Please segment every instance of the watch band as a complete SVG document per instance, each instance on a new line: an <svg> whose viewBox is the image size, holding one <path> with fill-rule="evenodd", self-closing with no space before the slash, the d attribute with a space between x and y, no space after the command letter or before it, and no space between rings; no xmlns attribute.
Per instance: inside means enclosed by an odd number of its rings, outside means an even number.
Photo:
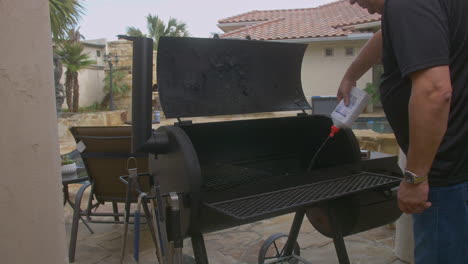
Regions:
<svg viewBox="0 0 468 264"><path fill-rule="evenodd" d="M414 173L408 170L405 170L404 173L404 180L412 184L418 184L423 182L427 180L427 176L418 176Z"/></svg>

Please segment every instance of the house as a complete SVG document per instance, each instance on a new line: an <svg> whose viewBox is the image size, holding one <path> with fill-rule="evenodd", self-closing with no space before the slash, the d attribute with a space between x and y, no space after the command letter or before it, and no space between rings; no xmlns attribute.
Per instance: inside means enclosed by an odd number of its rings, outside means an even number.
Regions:
<svg viewBox="0 0 468 264"><path fill-rule="evenodd" d="M107 44L106 39L98 39L94 40L82 40L81 43L84 47L83 53L87 54L91 60L97 62L79 71L78 80L80 88L80 94L79 103L80 107L86 107L101 102L105 95L104 88L105 68L106 64L104 60L104 56L107 52ZM66 67L64 66L61 82L63 85L65 82L65 77ZM62 107L67 108L66 102Z"/></svg>
<svg viewBox="0 0 468 264"><path fill-rule="evenodd" d="M302 70L302 83L305 95L309 98L313 96L336 96L337 89L346 70L365 43L380 27L380 15L376 14L371 15L365 10L356 5L350 5L348 0L341 0L313 8L278 10L252 11L219 20L218 27L225 32L220 38L244 38L249 37L254 40L260 40L307 44L308 46L304 56ZM376 66L362 77L356 85L363 89L368 82L379 82L381 67Z"/></svg>

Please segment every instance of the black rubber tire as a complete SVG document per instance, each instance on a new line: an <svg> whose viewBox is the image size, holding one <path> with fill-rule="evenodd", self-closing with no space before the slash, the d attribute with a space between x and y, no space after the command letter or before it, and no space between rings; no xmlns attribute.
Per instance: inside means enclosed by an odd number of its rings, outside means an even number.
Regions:
<svg viewBox="0 0 468 264"><path fill-rule="evenodd" d="M288 236L288 235L281 233L277 233L273 235L272 235L265 241L260 249L258 259L258 264L264 264L266 259L271 260L275 258L283 257L283 253L284 247L286 245L282 245L281 249L278 248L276 243L278 239L285 238L289 237ZM300 256L300 249L299 245L296 240L293 249L293 254L299 256ZM273 247L274 245L276 253L275 256L267 257L267 254L272 245ZM294 262L278 262L281 263L298 263L297 259L292 261Z"/></svg>

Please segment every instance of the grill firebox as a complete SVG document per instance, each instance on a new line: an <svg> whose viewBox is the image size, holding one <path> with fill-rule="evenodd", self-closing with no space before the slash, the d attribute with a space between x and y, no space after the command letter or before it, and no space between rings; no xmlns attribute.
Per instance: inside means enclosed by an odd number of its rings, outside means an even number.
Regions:
<svg viewBox="0 0 468 264"><path fill-rule="evenodd" d="M159 239L160 251L168 250L163 244L171 245L179 236L192 238L196 262L200 264L208 263L202 234L289 213L297 212L284 253L291 255L306 209L309 220L323 234L334 238L340 263L349 263L342 236L372 228L394 221L400 214L390 190L401 181L395 157L387 155L361 162L359 145L351 130L344 129L331 140L320 153L312 171L307 171L310 160L328 134L332 122L329 117L305 114L309 107L303 93L300 80L301 64L306 45L240 40L180 38L160 38L157 65L158 86L161 101L166 117L179 119L173 126L160 126L157 130L143 132L151 118L141 118L148 110L135 103L150 95L147 88L142 89L134 82L133 124L139 138L134 139L133 150L150 152L150 173L155 183L156 196L166 197L177 194L180 205L180 220L171 214L173 207L160 199L155 209L157 215L167 216L164 222L158 223L168 229L167 238ZM193 123L188 117L226 115L278 111L299 111L296 116L202 123ZM134 54L152 54L151 45L141 45L134 41ZM146 78L141 85L152 84L151 75L140 72L133 77ZM134 57L134 65L152 60ZM152 68L148 66L138 68L145 72Z"/></svg>

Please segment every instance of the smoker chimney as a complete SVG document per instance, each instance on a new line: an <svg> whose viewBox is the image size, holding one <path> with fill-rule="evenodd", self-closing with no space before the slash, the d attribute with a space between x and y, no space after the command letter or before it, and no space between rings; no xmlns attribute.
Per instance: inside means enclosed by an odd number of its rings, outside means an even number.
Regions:
<svg viewBox="0 0 468 264"><path fill-rule="evenodd" d="M150 38L125 36L119 35L119 39L125 39L133 41L133 55L132 78L132 153L140 152L142 147L150 137L152 124L152 88L153 44L153 40Z"/></svg>

